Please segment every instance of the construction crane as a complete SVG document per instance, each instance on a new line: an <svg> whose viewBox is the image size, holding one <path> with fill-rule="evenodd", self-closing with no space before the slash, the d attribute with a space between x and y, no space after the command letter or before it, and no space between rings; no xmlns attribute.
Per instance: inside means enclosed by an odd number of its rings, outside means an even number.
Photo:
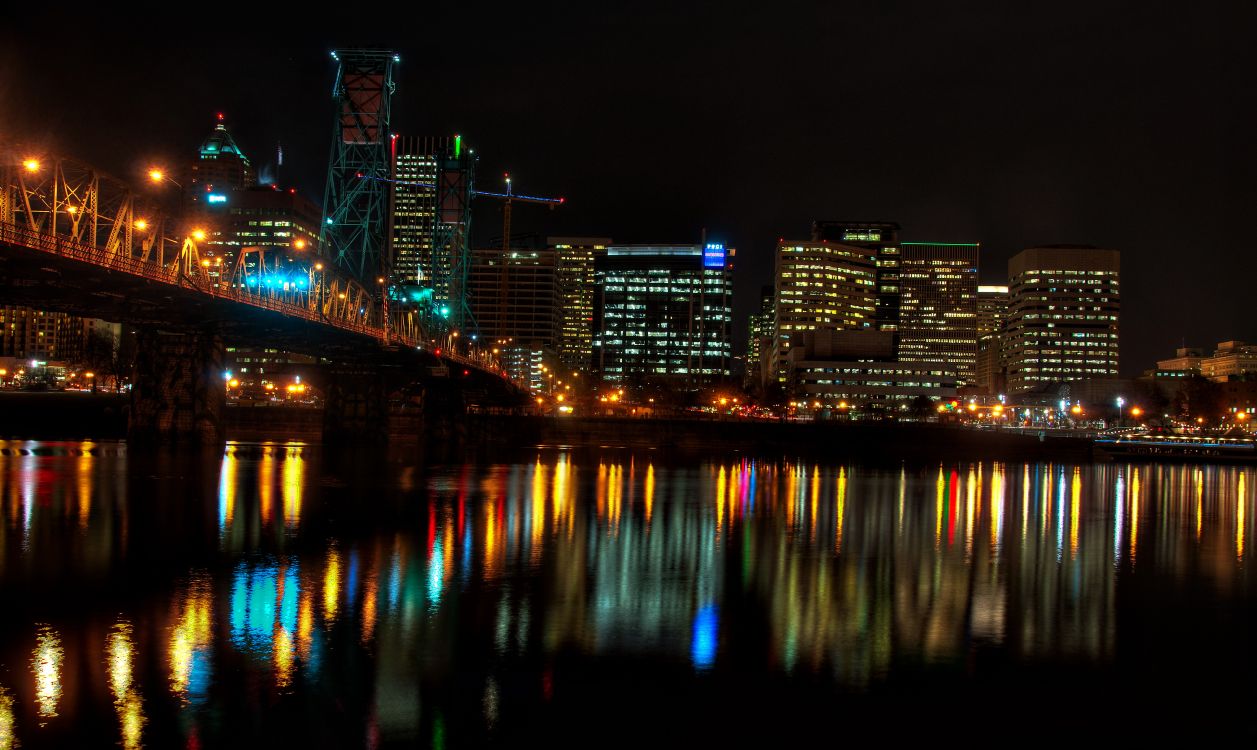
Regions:
<svg viewBox="0 0 1257 750"><path fill-rule="evenodd" d="M524 203L547 205L552 209L565 203L565 198L550 198L535 196L520 195L513 192L513 184L509 173L504 173L505 192L497 193L475 190L474 195L499 199L503 201L503 223L502 256L500 267L500 281L498 307L498 331L506 330L506 310L509 297L509 278L512 204L517 201Z"/></svg>
<svg viewBox="0 0 1257 750"><path fill-rule="evenodd" d="M552 209L565 203L565 198L553 198L519 194L514 192L510 173L504 173L506 192L497 192L477 190L471 190L472 197L490 198L503 201L503 239L502 243L503 257L501 273L501 285L502 289L499 304L498 324L500 330L505 328L505 303L509 295L507 264L510 252L512 207L515 202L546 205ZM370 180L408 186L437 189L437 185L433 183L392 179L359 173L359 179Z"/></svg>

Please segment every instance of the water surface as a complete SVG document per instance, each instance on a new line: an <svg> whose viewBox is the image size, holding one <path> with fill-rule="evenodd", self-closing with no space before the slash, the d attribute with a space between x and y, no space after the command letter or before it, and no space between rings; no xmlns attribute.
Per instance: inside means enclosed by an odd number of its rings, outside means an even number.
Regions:
<svg viewBox="0 0 1257 750"><path fill-rule="evenodd" d="M0 747L328 747L659 744L785 742L812 737L830 746L857 739L1001 742L1254 738L1252 534L1257 477L1250 468L1223 466L954 463L908 466L737 460L677 463L649 453L531 451L505 461L432 466L333 462L303 444L229 445L224 453L137 453L118 443L9 442L0 443Z"/></svg>

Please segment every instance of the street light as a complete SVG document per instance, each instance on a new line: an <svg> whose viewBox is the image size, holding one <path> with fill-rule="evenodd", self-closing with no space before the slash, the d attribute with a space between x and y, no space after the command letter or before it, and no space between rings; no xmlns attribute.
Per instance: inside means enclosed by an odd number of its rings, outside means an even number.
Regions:
<svg viewBox="0 0 1257 750"><path fill-rule="evenodd" d="M1118 426L1120 427L1122 422L1123 414L1123 408L1126 402L1124 398L1119 395L1116 399L1116 403L1118 410Z"/></svg>
<svg viewBox="0 0 1257 750"><path fill-rule="evenodd" d="M27 158L22 163L23 168L28 172L34 173L39 171L41 167L40 162L34 158Z"/></svg>

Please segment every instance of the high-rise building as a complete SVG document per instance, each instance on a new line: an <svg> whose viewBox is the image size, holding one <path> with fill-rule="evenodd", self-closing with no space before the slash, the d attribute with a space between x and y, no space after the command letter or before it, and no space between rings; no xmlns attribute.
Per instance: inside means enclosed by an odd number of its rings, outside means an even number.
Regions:
<svg viewBox="0 0 1257 750"><path fill-rule="evenodd" d="M775 334L775 286L762 286L760 308L748 318L748 339L745 360L744 387L762 388L771 376L771 364L769 360L772 350L772 344Z"/></svg>
<svg viewBox="0 0 1257 750"><path fill-rule="evenodd" d="M1087 246L1050 246L1027 249L1009 260L1010 292L1009 314L1005 327L1009 390L1024 391L1049 383L1117 376L1118 372L1120 293L1120 256L1118 251Z"/></svg>
<svg viewBox="0 0 1257 750"><path fill-rule="evenodd" d="M882 330L897 330L900 314L899 258L900 254L899 237L900 225L894 222L813 221L812 237L814 241L840 242L847 245L868 248L876 251L877 267L877 298L876 309L877 329Z"/></svg>
<svg viewBox="0 0 1257 750"><path fill-rule="evenodd" d="M785 381L787 359L792 342L804 332L814 330L863 330L876 328L876 310L877 250L869 246L826 241L796 242L782 240L778 243L776 258L776 296L773 352L774 368L780 380Z"/></svg>
<svg viewBox="0 0 1257 750"><path fill-rule="evenodd" d="M975 385L989 393L999 392L1006 388L1003 355L1003 329L1008 307L1008 286L980 285L978 289L977 306L977 324L978 348L975 369Z"/></svg>
<svg viewBox="0 0 1257 750"><path fill-rule="evenodd" d="M596 261L597 294L593 348L593 369L603 380L622 383L658 381L696 388L721 382L731 376L732 261L736 251L716 242L703 245L629 245L608 247L606 255Z"/></svg>
<svg viewBox="0 0 1257 750"><path fill-rule="evenodd" d="M86 319L59 312L46 311L20 306L0 306L0 357L26 360L53 361L76 364L86 363L90 356L94 337L103 335L115 342L120 333L120 326L96 319Z"/></svg>
<svg viewBox="0 0 1257 750"><path fill-rule="evenodd" d="M547 244L556 254L556 274L562 300L558 346L558 357L565 368L587 372L591 366L594 308L596 292L595 264L612 242L610 238L590 237L547 237Z"/></svg>
<svg viewBox="0 0 1257 750"><path fill-rule="evenodd" d="M487 341L509 341L554 353L559 340L562 302L556 271L556 251L552 249L530 250L525 249L511 250L506 256L501 248L473 250L469 286L471 309L479 328L479 335Z"/></svg>
<svg viewBox="0 0 1257 750"><path fill-rule="evenodd" d="M266 270L281 274L299 276L307 273L318 252L319 230L322 209L292 188L285 190L270 186L215 193L216 200L206 206L202 213L208 237L202 250L207 256L223 258L221 274L229 278L242 248L263 248L271 252L268 263L275 264ZM220 272L212 270L211 275Z"/></svg>
<svg viewBox="0 0 1257 750"><path fill-rule="evenodd" d="M899 272L900 303L899 322L899 361L904 362L941 362L954 369L960 384L972 384L975 378L977 347L977 300L979 245L968 243L905 243L901 244Z"/></svg>
<svg viewBox="0 0 1257 750"><path fill-rule="evenodd" d="M203 142L198 150L197 156L189 166L184 184L185 200L193 207L212 206L220 201L222 195L230 191L241 190L251 187L256 183L254 170L249 160L226 128L223 115L218 113L215 128Z"/></svg>
<svg viewBox="0 0 1257 750"><path fill-rule="evenodd" d="M461 137L426 137L398 136L393 139L393 162L394 178L391 197L391 257L392 281L408 298L430 300L432 310L460 325L467 323L464 318L470 261L467 243L470 229L469 206L473 182L474 158L469 150L463 149Z"/></svg>

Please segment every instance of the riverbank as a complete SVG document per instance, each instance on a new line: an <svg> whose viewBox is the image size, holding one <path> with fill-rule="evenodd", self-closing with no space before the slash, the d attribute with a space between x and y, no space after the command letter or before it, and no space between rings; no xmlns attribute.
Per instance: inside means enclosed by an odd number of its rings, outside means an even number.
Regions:
<svg viewBox="0 0 1257 750"><path fill-rule="evenodd" d="M467 447L490 451L542 446L571 448L652 451L678 456L734 453L755 456L840 457L865 460L1044 460L1086 462L1093 460L1092 440L1084 437L1029 434L1002 430L978 430L927 423L852 423L830 422L792 423L744 420L640 419L604 417L557 417L485 415L467 415L458 431ZM127 395L68 392L0 392L0 438L35 439L120 439L126 436ZM293 440L315 443L321 441L322 411L314 406L252 407L229 405L225 415L227 439L248 441ZM392 440L403 442L418 437L421 426L415 418L396 414L389 423Z"/></svg>

